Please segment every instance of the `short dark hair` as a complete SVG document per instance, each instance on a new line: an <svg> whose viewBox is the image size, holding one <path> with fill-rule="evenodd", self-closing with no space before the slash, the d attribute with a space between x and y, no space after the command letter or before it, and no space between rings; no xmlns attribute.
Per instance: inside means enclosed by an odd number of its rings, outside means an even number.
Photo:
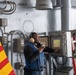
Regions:
<svg viewBox="0 0 76 75"><path fill-rule="evenodd" d="M36 34L38 33L34 32L31 32L29 36L29 38L33 38L35 33Z"/></svg>

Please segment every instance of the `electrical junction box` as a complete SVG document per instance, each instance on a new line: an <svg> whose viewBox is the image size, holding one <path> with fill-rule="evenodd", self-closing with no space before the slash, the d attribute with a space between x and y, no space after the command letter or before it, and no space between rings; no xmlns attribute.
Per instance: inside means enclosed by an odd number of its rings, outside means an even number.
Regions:
<svg viewBox="0 0 76 75"><path fill-rule="evenodd" d="M13 52L23 52L24 48L24 40L21 38L15 38L17 39L13 39Z"/></svg>
<svg viewBox="0 0 76 75"><path fill-rule="evenodd" d="M0 27L2 27L7 26L7 19L3 18L0 18Z"/></svg>
<svg viewBox="0 0 76 75"><path fill-rule="evenodd" d="M59 31L57 32L51 32L49 33L50 43L49 42L50 45L49 46L53 48L55 50L59 50L59 52L57 53L52 53L51 55L57 56L61 56L72 57L72 51L71 38L71 32L63 32Z"/></svg>

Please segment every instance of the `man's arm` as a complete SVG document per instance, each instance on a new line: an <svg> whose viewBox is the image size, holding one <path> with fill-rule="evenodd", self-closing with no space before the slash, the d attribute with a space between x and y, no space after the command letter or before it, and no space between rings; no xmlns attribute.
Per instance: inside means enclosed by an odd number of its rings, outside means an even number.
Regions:
<svg viewBox="0 0 76 75"><path fill-rule="evenodd" d="M43 51L46 52L50 52L50 53L54 52L54 49L53 48L45 47Z"/></svg>
<svg viewBox="0 0 76 75"><path fill-rule="evenodd" d="M51 53L56 52L54 53L59 53L59 49L55 49L47 47L45 47L44 50L44 52L50 52Z"/></svg>
<svg viewBox="0 0 76 75"><path fill-rule="evenodd" d="M39 51L38 50L34 52L34 51L30 46L26 46L24 49L24 55L26 59L27 60L29 60L27 61L31 63L38 59L39 55Z"/></svg>

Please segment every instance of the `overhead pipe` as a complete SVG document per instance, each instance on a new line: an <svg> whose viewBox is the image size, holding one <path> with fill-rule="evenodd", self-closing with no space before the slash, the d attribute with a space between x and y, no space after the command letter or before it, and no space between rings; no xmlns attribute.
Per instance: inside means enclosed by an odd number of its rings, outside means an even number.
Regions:
<svg viewBox="0 0 76 75"><path fill-rule="evenodd" d="M71 24L72 26L71 21L71 0L61 0L62 7L61 10L61 17L62 27L62 31L72 30L72 28Z"/></svg>
<svg viewBox="0 0 76 75"><path fill-rule="evenodd" d="M53 8L58 8L56 9L60 8L59 9L62 7L61 0L56 0L52 3L54 3Z"/></svg>
<svg viewBox="0 0 76 75"><path fill-rule="evenodd" d="M56 0L56 5L60 7L61 5L61 0Z"/></svg>
<svg viewBox="0 0 76 75"><path fill-rule="evenodd" d="M32 3L34 2L31 0L24 0L26 1L18 4L21 5L25 7L26 8L35 8L35 6L36 2Z"/></svg>

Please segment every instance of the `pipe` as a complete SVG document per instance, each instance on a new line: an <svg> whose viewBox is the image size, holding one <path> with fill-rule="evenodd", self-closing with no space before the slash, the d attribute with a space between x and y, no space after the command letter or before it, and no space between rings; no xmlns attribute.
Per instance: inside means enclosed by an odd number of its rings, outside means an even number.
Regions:
<svg viewBox="0 0 76 75"><path fill-rule="evenodd" d="M62 27L62 31L72 30L71 17L71 0L61 0L62 7L61 10L61 17Z"/></svg>

